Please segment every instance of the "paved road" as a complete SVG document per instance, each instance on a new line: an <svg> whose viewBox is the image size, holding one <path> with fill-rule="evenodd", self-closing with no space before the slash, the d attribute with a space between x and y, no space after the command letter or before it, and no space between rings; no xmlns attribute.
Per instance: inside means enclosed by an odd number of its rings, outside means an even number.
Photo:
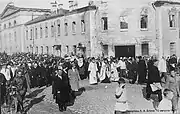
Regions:
<svg viewBox="0 0 180 114"><path fill-rule="evenodd" d="M79 96L77 97L74 105L70 107L69 106L67 111L62 113L58 111L58 107L54 102L51 92L51 87L45 88L40 88L32 90L33 91L31 95L27 96L26 100L25 107L28 112L28 114L113 114L114 110L115 100L115 95L114 97L115 90L117 83L106 84L90 85L88 84L88 80L84 80L86 81L81 81L80 86L85 88L85 92L84 92ZM153 106L153 104L151 101L147 101L143 96L144 91L145 89L145 85L141 85L133 84L135 85L127 84L127 94L129 107L132 112L133 110L132 114L155 114ZM139 112L134 112L137 111Z"/></svg>

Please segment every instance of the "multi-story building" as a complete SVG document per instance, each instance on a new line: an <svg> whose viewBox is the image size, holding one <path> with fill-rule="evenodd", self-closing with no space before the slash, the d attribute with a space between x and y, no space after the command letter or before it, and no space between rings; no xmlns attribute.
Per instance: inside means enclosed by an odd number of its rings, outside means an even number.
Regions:
<svg viewBox="0 0 180 114"><path fill-rule="evenodd" d="M67 10L66 10L61 7L57 8L53 13L48 15L44 15L26 23L26 50L30 52L41 54L52 54L62 56L73 53L75 54L80 53L87 56L93 56L92 51L91 53L92 48L90 44L90 40L92 33L91 33L94 21L94 18L92 18L93 15L96 10L96 6L87 6L80 8L76 8L75 6L71 6L71 9Z"/></svg>
<svg viewBox="0 0 180 114"><path fill-rule="evenodd" d="M109 0L108 2L104 2L104 8L99 8L99 16L95 26L100 29L96 29L96 36L98 40L96 44L98 52L102 52L106 56L117 56L115 57L123 56L156 55L163 56L168 56L174 54L180 56L180 52L177 51L180 45L179 33L180 23L180 3L178 2L146 0L139 0L135 2L130 0Z"/></svg>
<svg viewBox="0 0 180 114"><path fill-rule="evenodd" d="M24 49L25 44L24 39L24 32L25 28L24 24L29 21L45 13L50 13L50 11L49 9L45 9L29 8L24 8L13 6L15 5L11 3L6 6L1 15L1 32L0 30L1 38L1 49L2 53L4 51L10 54L17 52L22 52L26 51Z"/></svg>
<svg viewBox="0 0 180 114"><path fill-rule="evenodd" d="M95 1L97 2L90 1L87 6L78 8L76 3L70 0L70 9L66 10L61 7L57 8L57 6L53 4L56 7L51 14L45 14L33 19L29 21L25 24L24 33L24 42L22 42L22 46L21 51L27 52L31 52L41 54L53 54L63 56L72 52L75 53L81 53L87 56L97 56L101 55L108 56L137 56L141 55L146 56L156 55L163 56L168 56L174 54L180 57L180 52L176 51L180 48L180 37L179 33L180 23L180 2L165 1L143 0L139 0L132 3L132 0L110 0L108 1ZM2 35L2 39L6 39L7 36ZM4 27L3 22L0 26ZM8 45L5 46L9 47Z"/></svg>

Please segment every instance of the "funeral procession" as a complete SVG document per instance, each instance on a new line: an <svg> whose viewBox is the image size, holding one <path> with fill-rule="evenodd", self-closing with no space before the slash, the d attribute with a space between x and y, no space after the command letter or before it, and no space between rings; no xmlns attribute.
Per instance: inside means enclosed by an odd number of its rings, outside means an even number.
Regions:
<svg viewBox="0 0 180 114"><path fill-rule="evenodd" d="M180 0L0 0L0 114L180 114L180 18Z"/></svg>

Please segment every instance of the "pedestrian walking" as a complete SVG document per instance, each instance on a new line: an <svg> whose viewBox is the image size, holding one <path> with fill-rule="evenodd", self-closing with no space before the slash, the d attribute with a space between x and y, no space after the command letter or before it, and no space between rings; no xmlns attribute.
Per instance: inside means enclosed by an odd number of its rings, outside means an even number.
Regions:
<svg viewBox="0 0 180 114"><path fill-rule="evenodd" d="M89 83L92 84L97 84L97 74L98 70L97 65L95 61L95 60L94 56L91 60L90 65L89 63L88 71L90 72L89 75Z"/></svg>
<svg viewBox="0 0 180 114"><path fill-rule="evenodd" d="M71 89L74 91L78 91L79 89L79 84L80 78L79 73L77 69L77 66L73 60L71 63L71 67L68 71L69 83L70 81Z"/></svg>
<svg viewBox="0 0 180 114"><path fill-rule="evenodd" d="M70 93L70 90L68 81L68 77L67 76L63 70L62 66L58 66L57 70L56 68L56 73L54 79L54 86L55 90L54 95L55 93L56 103L57 103L59 107L59 111L66 111L67 105L67 104L70 100L70 95L69 97Z"/></svg>

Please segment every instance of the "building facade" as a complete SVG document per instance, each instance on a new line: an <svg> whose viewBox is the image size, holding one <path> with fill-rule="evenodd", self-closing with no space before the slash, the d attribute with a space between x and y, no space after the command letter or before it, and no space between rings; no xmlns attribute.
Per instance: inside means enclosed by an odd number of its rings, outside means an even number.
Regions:
<svg viewBox="0 0 180 114"><path fill-rule="evenodd" d="M161 56L169 56L173 54L180 56L180 54L177 50L179 49L180 42L179 41L179 27L180 23L179 19L180 3L178 2L161 1L143 0L138 0L136 3L130 4L133 1L129 0L124 1L122 0L109 0L109 1L101 3L98 13L96 23L98 29L96 29L96 37L99 39L96 43L97 49L99 53L105 56L114 56L118 57L123 56L150 56L154 55Z"/></svg>
<svg viewBox="0 0 180 114"><path fill-rule="evenodd" d="M96 9L96 6L88 6L76 9L75 9L71 11L61 8L57 11L49 15L44 15L26 23L26 31L25 29L26 34L26 38L25 43L26 47L26 51L38 54L52 54L58 56L62 56L62 57L67 54L69 55L72 54L82 54L85 56L93 56L91 52L92 47L91 49L90 41L92 26L91 24L95 21L90 17L95 14L94 13Z"/></svg>
<svg viewBox="0 0 180 114"><path fill-rule="evenodd" d="M88 5L84 7L78 8L76 3L75 5L73 1L69 1L70 5L68 10L61 8L63 7L53 8L52 14L44 14L36 18L28 19L33 16L29 16L28 18L17 19L20 20L25 20L21 23L26 23L21 29L23 34L15 33L21 36L19 43L20 44L12 45L13 43L7 44L3 42L13 42L7 37L15 36L15 34L6 33L4 28L7 28L5 22L8 23L6 17L2 18L1 29L2 27L1 37L3 44L1 49L7 52L14 52L18 51L23 52L30 52L40 54L52 54L63 57L64 55L73 53L76 54L82 54L87 57L98 56L103 56L107 57L112 56L118 57L123 56L147 56L158 55L159 57L164 56L169 56L173 54L180 56L180 52L177 51L180 47L180 37L179 33L180 23L180 3L178 2L146 0L139 0L131 4L132 0L126 0L124 3L124 0L109 0L107 1L90 1ZM17 29L13 26L12 32ZM16 49L16 45L21 46ZM15 51L11 51L12 48Z"/></svg>
<svg viewBox="0 0 180 114"><path fill-rule="evenodd" d="M50 13L50 11L49 9L45 9L27 8L22 8L14 6L14 4L8 4L3 11L1 15L1 32L0 30L1 38L1 52L6 52L9 54L11 54L17 52L25 52L24 47L25 46L24 37L25 36L24 31L25 27L24 24L29 21L45 13Z"/></svg>

